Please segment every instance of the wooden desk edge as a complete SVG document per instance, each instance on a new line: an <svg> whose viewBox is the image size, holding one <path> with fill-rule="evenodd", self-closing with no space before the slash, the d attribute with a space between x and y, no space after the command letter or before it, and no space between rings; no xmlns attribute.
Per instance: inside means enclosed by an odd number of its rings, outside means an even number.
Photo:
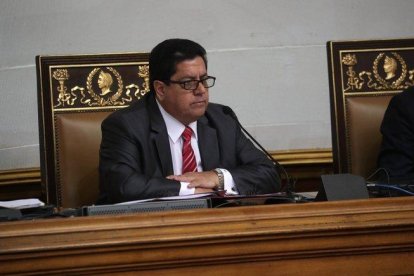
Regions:
<svg viewBox="0 0 414 276"><path fill-rule="evenodd" d="M135 214L118 216L101 216L0 223L0 270L6 273L70 273L79 274L143 272L146 276L152 273L187 273L208 274L218 271L229 273L236 272L243 266L243 273L265 273L270 268L282 267L286 273L294 273L303 268L302 272L338 272L338 265L344 264L343 273L356 272L410 273L414 272L414 262L407 261L414 256L414 197L343 201L301 204L287 204L156 213ZM288 265L294 261L294 266Z"/></svg>

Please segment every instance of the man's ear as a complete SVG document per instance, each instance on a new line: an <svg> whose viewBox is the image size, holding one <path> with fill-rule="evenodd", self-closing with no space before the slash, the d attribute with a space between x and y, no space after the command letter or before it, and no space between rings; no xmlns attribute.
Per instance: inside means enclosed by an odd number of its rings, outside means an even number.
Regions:
<svg viewBox="0 0 414 276"><path fill-rule="evenodd" d="M153 83L153 88L154 86L155 93L158 99L162 100L164 98L165 92L165 83L161 82L163 81L155 80Z"/></svg>

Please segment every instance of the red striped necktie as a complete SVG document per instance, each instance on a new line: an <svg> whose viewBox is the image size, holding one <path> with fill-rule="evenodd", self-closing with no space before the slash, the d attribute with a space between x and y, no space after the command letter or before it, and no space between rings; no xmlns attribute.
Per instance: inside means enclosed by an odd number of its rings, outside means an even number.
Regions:
<svg viewBox="0 0 414 276"><path fill-rule="evenodd" d="M191 145L191 136L193 131L190 127L186 126L185 130L184 130L182 135L183 141L182 155L183 159L182 174L186 173L187 172L193 172L197 171L196 161L193 149Z"/></svg>

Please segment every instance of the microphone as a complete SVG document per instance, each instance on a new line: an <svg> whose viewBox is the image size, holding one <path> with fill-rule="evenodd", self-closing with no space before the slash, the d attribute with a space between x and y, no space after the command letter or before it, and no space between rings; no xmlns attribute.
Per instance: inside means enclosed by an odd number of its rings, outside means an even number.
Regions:
<svg viewBox="0 0 414 276"><path fill-rule="evenodd" d="M272 161L275 168L279 175L281 175L280 171L282 171L282 174L285 176L286 180L286 185L281 187L281 191L283 191L286 186L287 190L287 193L290 194L292 193L292 189L291 180L287 172L283 166L275 159L273 157L249 132L245 129L239 121L236 115L231 108L227 106L223 106L223 113L232 117L245 134L262 150L262 152L266 154L268 158Z"/></svg>

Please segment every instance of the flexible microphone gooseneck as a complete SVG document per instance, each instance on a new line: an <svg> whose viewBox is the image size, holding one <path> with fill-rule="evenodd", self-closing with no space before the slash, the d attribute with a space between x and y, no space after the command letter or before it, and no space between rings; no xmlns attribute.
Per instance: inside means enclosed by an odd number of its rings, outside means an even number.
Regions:
<svg viewBox="0 0 414 276"><path fill-rule="evenodd" d="M286 186L286 188L287 193L292 193L293 191L292 192L293 187L292 186L291 179L288 174L284 167L276 160L273 157L249 132L245 129L239 121L236 115L230 107L226 106L224 106L222 110L227 115L228 115L234 119L238 125L243 131L268 157L273 163L274 166L279 175L284 175L286 179L286 183L284 187L280 187L282 192ZM282 174L280 172L281 170Z"/></svg>

